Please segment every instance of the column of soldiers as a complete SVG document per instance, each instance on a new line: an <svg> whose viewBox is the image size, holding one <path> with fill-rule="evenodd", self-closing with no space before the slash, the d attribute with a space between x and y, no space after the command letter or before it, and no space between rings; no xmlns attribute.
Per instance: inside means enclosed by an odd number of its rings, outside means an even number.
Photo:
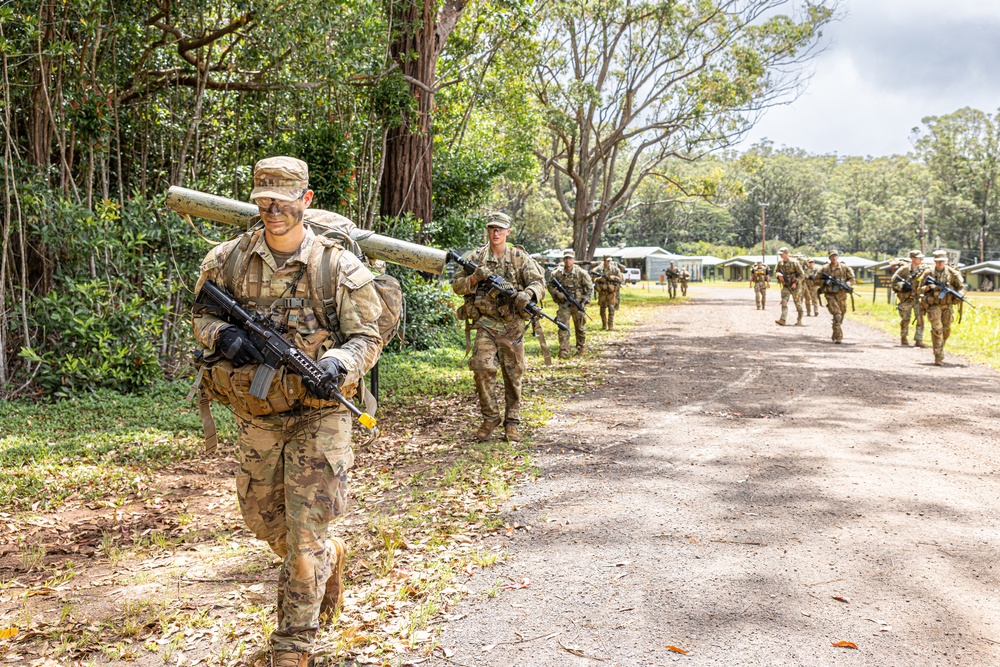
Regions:
<svg viewBox="0 0 1000 667"><path fill-rule="evenodd" d="M924 316L930 321L935 365L943 365L945 345L950 335L953 314L952 307L962 301L966 292L962 277L958 270L947 264L947 251L938 250L933 253L934 267L930 268L922 265L923 255L918 251L910 251L910 264L901 267L893 274L892 287L898 298L897 308L900 315L900 345L908 345L907 338L908 326L912 316L916 323L914 335L915 347L927 347L923 342ZM942 285L949 288L951 292L941 288Z"/></svg>
<svg viewBox="0 0 1000 667"><path fill-rule="evenodd" d="M908 346L909 323L914 322L914 347L927 347L923 340L925 318L930 321L935 365L943 365L944 347L950 334L954 305L961 302L965 294L965 287L959 271L947 264L947 251L934 251L934 269L924 266L922 253L916 250L909 252L910 262L899 267L893 274L891 286L897 298L897 308L900 318L900 346ZM853 298L854 274L852 269L839 261L839 252L830 251L828 263L816 270L814 261L799 255L790 258L787 248L781 248L775 274L782 288L781 315L776 324L786 325L789 298L793 300L798 314L796 325L802 325L803 302L807 313L815 316L824 299L832 320L832 340L839 345L843 339L843 322L847 309L848 295ZM757 309L764 309L766 302L766 293L770 278L767 267L759 261L750 272L750 285L754 289ZM943 289L939 285L946 285L953 293Z"/></svg>
<svg viewBox="0 0 1000 667"><path fill-rule="evenodd" d="M668 289L669 299L677 298L678 284L681 278L681 272L673 261L671 263L666 272L666 276L668 281Z"/></svg>

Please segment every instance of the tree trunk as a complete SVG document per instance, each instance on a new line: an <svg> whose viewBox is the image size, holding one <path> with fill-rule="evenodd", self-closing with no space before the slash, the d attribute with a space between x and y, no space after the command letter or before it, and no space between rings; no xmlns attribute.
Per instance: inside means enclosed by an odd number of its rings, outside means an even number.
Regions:
<svg viewBox="0 0 1000 667"><path fill-rule="evenodd" d="M404 114L401 125L389 130L386 145L385 170L381 185L380 217L395 217L410 212L420 221L421 238L432 219L432 150L433 142L431 116L436 62L439 49L436 43L434 4L428 0L410 0L393 4L394 25L404 26L390 48L390 55L406 77L410 90L416 101L416 108L410 113Z"/></svg>

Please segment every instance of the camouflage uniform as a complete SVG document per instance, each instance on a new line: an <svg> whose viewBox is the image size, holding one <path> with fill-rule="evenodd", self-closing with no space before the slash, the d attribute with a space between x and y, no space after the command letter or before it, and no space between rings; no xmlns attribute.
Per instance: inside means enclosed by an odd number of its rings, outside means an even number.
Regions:
<svg viewBox="0 0 1000 667"><path fill-rule="evenodd" d="M817 280L821 283L818 291L826 297L828 310L832 316L832 340L836 343L840 343L843 338L842 324L846 311L848 293L835 285L824 280L819 274L824 273L853 287L855 277L852 269L843 263L839 263L835 269L831 264L827 263L818 271Z"/></svg>
<svg viewBox="0 0 1000 667"><path fill-rule="evenodd" d="M672 265L667 269L666 273L668 281L668 290L669 298L676 298L677 294L678 282L681 276L680 270L676 266Z"/></svg>
<svg viewBox="0 0 1000 667"><path fill-rule="evenodd" d="M351 414L338 403L321 401L308 396L282 404L279 394L294 382L279 373L266 403L247 395L255 364L234 368L227 360L212 365L210 389L220 393L230 383L232 404L237 417L240 470L236 482L239 504L248 528L284 559L279 576L279 623L270 640L275 651L309 652L318 629L321 604L337 556L329 539L332 520L344 511L347 498L347 472L354 460L351 444ZM248 310L265 314L285 331L290 339L314 358L336 357L348 371L341 390L346 397L354 396L360 379L377 361L383 343L376 323L383 307L372 283L373 276L354 255L332 241L315 235L307 226L301 246L278 268L261 230L246 233L211 250L202 263L196 293L209 278L227 290ZM209 361L219 357L215 350L217 335L228 323L204 312L193 317L194 334ZM310 297L318 291L313 287L323 261L331 262L336 322L331 328L323 304ZM241 248L239 267L226 261L237 248ZM265 414L265 403L280 411Z"/></svg>
<svg viewBox="0 0 1000 667"><path fill-rule="evenodd" d="M623 273L618 265L612 259L606 270L603 263L591 271L591 275L595 290L597 292L603 329L613 330L615 310L619 307L620 291L624 278Z"/></svg>
<svg viewBox="0 0 1000 667"><path fill-rule="evenodd" d="M525 316L517 312L513 304L488 295L484 281L472 286L471 273L461 269L456 274L452 285L455 293L467 297L463 314L477 332L469 365L473 372L481 413L485 421L500 423L499 407L493 392L498 369L502 372L504 383L505 409L504 425L519 425L519 406L521 395L521 381L525 368L523 342L525 327ZM541 303L544 293L544 275L540 267L522 247L508 245L500 257L496 259L487 243L472 253L470 259L496 273L519 291L527 290L533 294L537 303Z"/></svg>
<svg viewBox="0 0 1000 667"><path fill-rule="evenodd" d="M777 323L785 325L788 309L788 301L791 296L797 312L797 325L801 325L803 314L801 291L801 286L804 276L800 263L794 259L779 260L776 266L775 275L781 275L781 315Z"/></svg>
<svg viewBox="0 0 1000 667"><path fill-rule="evenodd" d="M806 316L818 316L819 298L819 286L816 281L819 271L815 266L809 267L807 262L804 271L804 278L801 289L805 306Z"/></svg>
<svg viewBox="0 0 1000 667"><path fill-rule="evenodd" d="M769 269L765 266L753 266L750 272L750 281L755 293L756 306L758 310L765 308L767 291L770 280L770 274Z"/></svg>
<svg viewBox="0 0 1000 667"><path fill-rule="evenodd" d="M568 273L564 267L555 270L552 274L547 289L559 306L556 320L568 326L571 319L575 333L577 354L584 353L586 341L586 313L576 309L562 293L553 286L551 279L557 279L567 290L580 305L586 308L593 295L593 285L590 277L587 272L575 264ZM559 329L560 357L569 357L569 332Z"/></svg>
<svg viewBox="0 0 1000 667"><path fill-rule="evenodd" d="M953 316L952 306L960 301L953 296L945 294L944 299L938 298L939 290L934 286L926 284L922 281L921 289L922 293L920 307L926 313L931 325L935 363L939 365L943 362L944 356L943 350L949 336ZM961 275L958 270L946 264L940 271L936 268L927 271L924 275L928 275L952 288L964 297L965 289Z"/></svg>
<svg viewBox="0 0 1000 667"><path fill-rule="evenodd" d="M683 269L681 273L680 278L680 282L681 292L682 296L686 296L688 285L690 278L690 273L687 269Z"/></svg>
<svg viewBox="0 0 1000 667"><path fill-rule="evenodd" d="M920 301L918 292L921 276L929 267L921 265L914 269L911 263L907 263L895 271L892 277L891 286L897 298L897 309L900 316L900 337L901 345L908 345L908 332L910 320L916 318L914 340L916 346L923 347L924 319L924 311ZM909 283L909 288L904 282Z"/></svg>

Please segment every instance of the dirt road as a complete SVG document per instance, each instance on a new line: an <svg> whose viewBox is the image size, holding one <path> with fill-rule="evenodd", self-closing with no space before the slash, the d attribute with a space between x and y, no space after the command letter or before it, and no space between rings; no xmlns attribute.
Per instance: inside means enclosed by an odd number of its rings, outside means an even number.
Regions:
<svg viewBox="0 0 1000 667"><path fill-rule="evenodd" d="M506 563L475 575L468 584L473 593L458 611L467 615L448 624L441 643L451 657L423 664L485 666L665 665L675 662L697 665L1000 665L1000 419L997 372L952 356L938 369L929 350L897 348L889 335L848 320L844 345L831 345L829 315L807 318L807 327L776 327L777 304L756 312L750 291L695 287L691 304L660 311L607 354L611 382L569 403L536 438L541 479L522 486L510 500L511 522L525 526L513 532ZM855 642L857 649L832 647L832 643Z"/></svg>

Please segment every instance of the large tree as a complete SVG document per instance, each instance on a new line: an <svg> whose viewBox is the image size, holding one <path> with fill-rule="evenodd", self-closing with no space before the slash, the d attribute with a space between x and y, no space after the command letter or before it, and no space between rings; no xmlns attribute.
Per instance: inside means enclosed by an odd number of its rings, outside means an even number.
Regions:
<svg viewBox="0 0 1000 667"><path fill-rule="evenodd" d="M779 13L788 0L555 0L546 7L542 26L543 52L536 71L534 96L545 111L548 134L537 154L551 175L563 210L573 224L574 249L580 257L592 258L606 222L616 209L628 206L638 185L650 175L661 173L664 162L672 158L689 160L729 144L743 135L764 108L796 91L801 67L833 13L828 2L805 3L797 18Z"/></svg>
<svg viewBox="0 0 1000 667"><path fill-rule="evenodd" d="M990 115L977 109L963 108L951 114L923 118L924 127L913 130L917 148L934 177L935 185L934 208L944 227L946 236L959 239L965 248L978 246L979 261L985 261L988 239L992 230L1000 196L997 189L1000 184L1000 114Z"/></svg>

